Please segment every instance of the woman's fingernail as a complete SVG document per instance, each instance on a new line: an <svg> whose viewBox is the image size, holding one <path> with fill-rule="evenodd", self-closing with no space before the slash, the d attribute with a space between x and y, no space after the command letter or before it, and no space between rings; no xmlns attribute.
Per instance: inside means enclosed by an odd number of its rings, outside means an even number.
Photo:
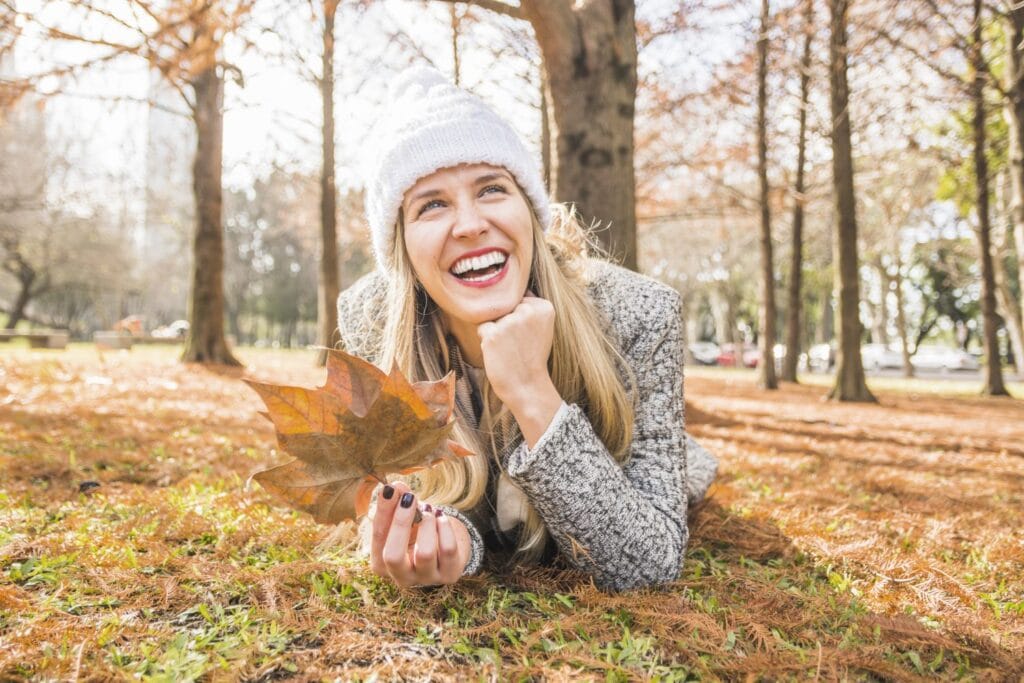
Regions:
<svg viewBox="0 0 1024 683"><path fill-rule="evenodd" d="M424 512L428 514L432 512L433 508L432 507L429 503L426 503L424 507Z"/></svg>
<svg viewBox="0 0 1024 683"><path fill-rule="evenodd" d="M395 490L391 485L385 485L382 492L383 496L385 500L389 500L393 497Z"/></svg>
<svg viewBox="0 0 1024 683"><path fill-rule="evenodd" d="M437 517L439 518L443 516L443 510L439 509L436 509L435 512L435 517Z"/></svg>
<svg viewBox="0 0 1024 683"><path fill-rule="evenodd" d="M407 508L411 507L414 499L414 495L410 492L405 492L402 496L400 500L400 506L403 508Z"/></svg>

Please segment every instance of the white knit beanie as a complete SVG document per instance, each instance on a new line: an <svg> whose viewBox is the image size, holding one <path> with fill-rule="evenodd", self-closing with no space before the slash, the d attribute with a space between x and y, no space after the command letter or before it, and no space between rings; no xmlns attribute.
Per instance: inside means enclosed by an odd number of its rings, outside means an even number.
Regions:
<svg viewBox="0 0 1024 683"><path fill-rule="evenodd" d="M540 167L511 126L476 96L455 86L433 68L419 66L406 69L390 86L389 102L382 119L374 129L364 150L366 181L365 209L378 266L385 273L391 265L391 254L397 219L404 194L418 180L438 170L462 164L484 163L503 167L510 172L528 197L542 229L546 230L550 221L550 207Z"/></svg>

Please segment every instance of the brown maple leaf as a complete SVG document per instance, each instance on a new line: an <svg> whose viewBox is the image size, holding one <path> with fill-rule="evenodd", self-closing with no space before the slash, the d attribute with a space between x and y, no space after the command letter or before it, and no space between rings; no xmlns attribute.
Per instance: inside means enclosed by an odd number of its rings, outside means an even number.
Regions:
<svg viewBox="0 0 1024 683"><path fill-rule="evenodd" d="M408 474L451 456L468 456L472 453L448 438L452 429L455 382L452 372L440 381L409 383L395 366L389 375L366 361L343 352L330 349L327 360L328 377L324 386L311 389L244 380L261 396L268 410L264 415L274 423L280 448L297 459L290 462L252 475L256 482L294 507L312 515L317 522L334 524L346 519L354 519L366 513L373 489L390 473Z"/></svg>

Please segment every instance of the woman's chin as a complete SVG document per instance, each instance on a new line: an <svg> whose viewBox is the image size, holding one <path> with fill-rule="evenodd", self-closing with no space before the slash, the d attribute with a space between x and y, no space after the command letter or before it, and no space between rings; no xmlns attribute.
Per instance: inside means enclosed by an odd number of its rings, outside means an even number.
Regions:
<svg viewBox="0 0 1024 683"><path fill-rule="evenodd" d="M458 318L465 322L476 325L497 320L510 313L515 309L518 302L496 302L492 304L488 304L484 302L473 302L477 305L467 307L456 316Z"/></svg>

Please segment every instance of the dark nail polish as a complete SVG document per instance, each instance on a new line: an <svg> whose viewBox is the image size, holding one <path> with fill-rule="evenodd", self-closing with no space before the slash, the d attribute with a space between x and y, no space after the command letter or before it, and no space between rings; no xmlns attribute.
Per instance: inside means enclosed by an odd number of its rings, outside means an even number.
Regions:
<svg viewBox="0 0 1024 683"><path fill-rule="evenodd" d="M443 516L443 510L439 509L435 509L435 517L439 518Z"/></svg>
<svg viewBox="0 0 1024 683"><path fill-rule="evenodd" d="M411 492L407 492L403 494L400 500L400 506L403 508L410 508L414 500L414 496Z"/></svg>
<svg viewBox="0 0 1024 683"><path fill-rule="evenodd" d="M424 512L428 514L432 512L433 510L432 506L428 503L424 505Z"/></svg>
<svg viewBox="0 0 1024 683"><path fill-rule="evenodd" d="M382 492L383 496L385 500L389 500L393 497L395 490L391 485L385 485Z"/></svg>

